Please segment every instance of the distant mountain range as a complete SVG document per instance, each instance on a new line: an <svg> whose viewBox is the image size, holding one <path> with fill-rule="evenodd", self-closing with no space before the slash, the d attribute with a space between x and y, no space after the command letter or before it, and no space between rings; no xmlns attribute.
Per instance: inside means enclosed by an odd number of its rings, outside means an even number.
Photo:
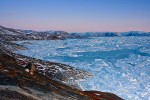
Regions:
<svg viewBox="0 0 150 100"><path fill-rule="evenodd" d="M22 30L18 29L8 28L1 26L0 27L0 38L2 39L14 41L19 40L51 40L58 39L75 38L83 38L100 37L106 37L123 36L150 36L150 32L137 31L121 32L93 32L77 33L79 32L70 33L63 31L44 31L40 32L42 31L26 30Z"/></svg>
<svg viewBox="0 0 150 100"><path fill-rule="evenodd" d="M135 31L130 31L128 32L92 32L78 33L70 33L69 37L72 38L83 38L98 37L107 37L122 36L150 36L150 32Z"/></svg>

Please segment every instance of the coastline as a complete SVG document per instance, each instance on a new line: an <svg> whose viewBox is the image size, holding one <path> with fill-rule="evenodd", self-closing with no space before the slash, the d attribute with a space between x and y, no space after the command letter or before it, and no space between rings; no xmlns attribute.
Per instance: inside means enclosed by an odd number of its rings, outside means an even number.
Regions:
<svg viewBox="0 0 150 100"><path fill-rule="evenodd" d="M24 68L17 63L16 59L12 56L11 56L10 52L6 52L1 51L0 54L0 87L1 93L0 98L13 99L15 98L11 96L7 98L8 92L14 95L15 95L16 91L19 95L20 94L18 98L16 96L16 99L21 98L19 97L26 96L24 97L29 98L32 100L47 100L45 99L52 100L56 99L67 100L65 99L74 100L101 100L101 98L104 98L106 100L122 100L122 99L114 94L110 93L101 92L95 91L83 91L76 88L71 87L62 83L49 78L41 74L36 74L32 75L29 73L24 71ZM24 98L23 100L25 100ZM32 95L29 95L30 94Z"/></svg>
<svg viewBox="0 0 150 100"><path fill-rule="evenodd" d="M73 87L77 87L75 88L81 89L76 82L77 81L86 79L92 76L92 74L86 71L74 68L74 67L68 65L55 62L46 61L34 58L28 57L23 55L15 54L14 52L13 56L15 57L18 64L18 65L23 66L25 67L29 62L33 62L37 67L38 71L38 73L46 76L49 77L49 78L57 81L70 86Z"/></svg>
<svg viewBox="0 0 150 100"><path fill-rule="evenodd" d="M79 87L74 81L70 84L68 82L70 79L73 80L85 79L93 75L88 72L74 68L70 66L63 64L53 62L45 61L21 55L12 52L14 51L22 49L26 49L23 45L19 45L12 42L10 42L15 40L10 38L12 37L10 35L8 40L6 35L6 38L4 33L3 36L4 38L0 37L0 95L0 99L8 100L9 99L19 99L22 97L30 98L30 100L56 100L54 99L63 100L114 100L121 100L123 99L117 96L117 95L110 93L103 92L97 91L82 91ZM30 62L31 62L38 66L38 73L37 73L33 75L25 71L24 67L29 63ZM18 40L24 40L22 38ZM22 99L20 100L26 100L24 99L26 98ZM15 37L13 34L13 38ZM18 95L19 97L15 96Z"/></svg>

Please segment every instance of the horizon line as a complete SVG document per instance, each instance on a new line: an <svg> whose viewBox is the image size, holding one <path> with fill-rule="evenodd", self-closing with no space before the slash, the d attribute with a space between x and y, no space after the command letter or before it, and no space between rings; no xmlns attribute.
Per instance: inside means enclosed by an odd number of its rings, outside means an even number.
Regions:
<svg viewBox="0 0 150 100"><path fill-rule="evenodd" d="M45 29L47 30L42 30L28 29L22 29L18 28L8 27L1 25L0 24L1 27L13 29L20 30L29 30L38 32L42 32L53 31L63 31L69 33L81 33L94 32L92 33L101 32L112 32L116 33L127 32L150 32L150 31L136 30L120 31L81 31L83 32L79 31L74 31L70 32L65 30L58 30L60 29L56 30L52 30L54 29L50 30Z"/></svg>

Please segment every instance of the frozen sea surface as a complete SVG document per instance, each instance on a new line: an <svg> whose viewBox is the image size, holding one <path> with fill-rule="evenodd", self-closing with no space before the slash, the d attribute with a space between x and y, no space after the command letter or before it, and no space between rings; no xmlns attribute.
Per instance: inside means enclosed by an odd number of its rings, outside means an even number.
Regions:
<svg viewBox="0 0 150 100"><path fill-rule="evenodd" d="M88 71L94 74L92 77L79 83L79 84L83 90L95 90L114 93L125 99L130 100L150 100L150 37L100 37L102 38L80 39L55 40L32 41L20 41L16 42L19 44L23 44L29 49L27 50L23 50L15 52L17 53L45 60L50 61L58 62L68 64L74 67Z"/></svg>

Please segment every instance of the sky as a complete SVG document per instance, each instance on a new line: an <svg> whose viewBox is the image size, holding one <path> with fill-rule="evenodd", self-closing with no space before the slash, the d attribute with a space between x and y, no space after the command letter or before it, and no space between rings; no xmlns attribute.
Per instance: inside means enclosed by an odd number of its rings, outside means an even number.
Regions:
<svg viewBox="0 0 150 100"><path fill-rule="evenodd" d="M150 32L150 0L0 0L0 25L7 27L19 29L30 29L39 31L56 30L61 30L69 32L98 32L111 31L115 32L134 31L143 31Z"/></svg>

